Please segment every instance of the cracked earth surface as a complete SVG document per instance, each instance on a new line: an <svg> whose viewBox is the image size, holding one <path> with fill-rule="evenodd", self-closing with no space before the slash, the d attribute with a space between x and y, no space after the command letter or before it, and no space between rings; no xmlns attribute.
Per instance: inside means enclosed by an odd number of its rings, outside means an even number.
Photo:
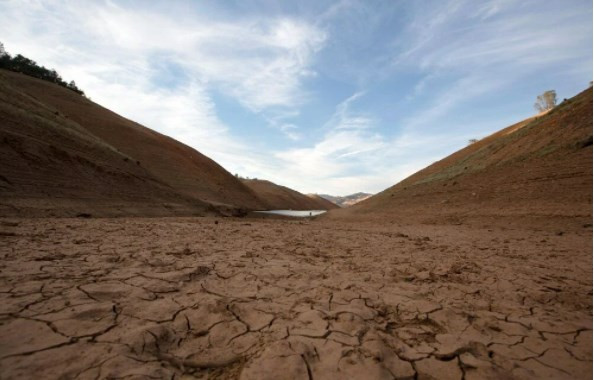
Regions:
<svg viewBox="0 0 594 380"><path fill-rule="evenodd" d="M110 378L375 379L592 378L592 229L560 235L545 232L474 228L462 226L409 226L301 221L199 218L164 218L160 219L69 219L3 220L0 225L0 377L4 379L39 378Z"/></svg>

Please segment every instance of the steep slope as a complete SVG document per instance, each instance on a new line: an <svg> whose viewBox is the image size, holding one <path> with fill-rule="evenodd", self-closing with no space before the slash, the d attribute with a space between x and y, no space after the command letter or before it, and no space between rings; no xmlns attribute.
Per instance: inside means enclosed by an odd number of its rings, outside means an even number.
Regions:
<svg viewBox="0 0 594 380"><path fill-rule="evenodd" d="M66 214L91 206L98 212L110 214L149 214L194 213L212 209L211 204L223 209L244 208L262 208L261 202L251 190L213 161L188 146L124 118L65 88L17 73L0 70L0 96L2 100L0 111L2 142L0 149L0 189L4 213L44 210L59 214L66 204L70 205ZM173 203L161 208L161 203Z"/></svg>
<svg viewBox="0 0 594 380"><path fill-rule="evenodd" d="M585 221L592 216L592 89L588 89L545 114L528 119L504 129L465 148L418 172L392 187L348 209L338 210L327 217L374 218L390 220L421 219L425 221L435 221L439 220L460 221L472 217L580 217Z"/></svg>
<svg viewBox="0 0 594 380"><path fill-rule="evenodd" d="M59 215L64 216L74 216L78 214L109 215L141 214L146 215L190 214L202 214L210 208L206 203L178 194L129 157L90 133L78 124L70 120L56 110L43 104L0 79L0 170L0 215L37 216Z"/></svg>
<svg viewBox="0 0 594 380"><path fill-rule="evenodd" d="M48 107L56 110L66 118L76 123L123 154L138 162L156 178L184 196L215 204L249 208L260 208L261 204L255 195L237 179L215 162L197 151L177 141L120 116L84 98L73 92L53 84L12 72L0 70L1 81L38 101Z"/></svg>
<svg viewBox="0 0 594 380"><path fill-rule="evenodd" d="M246 179L242 179L243 183L249 187L253 192L257 194L264 204L264 209L269 210L280 209L303 210L326 210L334 208L338 208L338 206L332 203L317 197L311 197L286 187L278 185L266 180Z"/></svg>

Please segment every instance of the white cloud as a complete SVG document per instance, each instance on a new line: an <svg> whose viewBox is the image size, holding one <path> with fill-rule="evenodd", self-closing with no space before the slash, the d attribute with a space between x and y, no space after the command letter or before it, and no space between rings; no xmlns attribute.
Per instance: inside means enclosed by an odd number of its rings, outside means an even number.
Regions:
<svg viewBox="0 0 594 380"><path fill-rule="evenodd" d="M290 187L294 187L304 192L325 192L338 195L348 195L356 191L377 192L389 187L447 154L452 153L447 147L467 140L467 136L452 136L445 133L429 135L415 133L405 134L389 139L376 134L372 135L363 135L356 131L328 133L322 140L310 148L296 149L276 154L281 163L282 174L271 172L268 177Z"/></svg>
<svg viewBox="0 0 594 380"><path fill-rule="evenodd" d="M439 126L443 129L445 126L444 119L450 112L466 102L477 98L488 93L494 93L503 86L504 82L496 78L484 77L479 74L469 74L449 83L445 88L435 88L431 90L431 102L419 111L413 113L404 119L401 127L405 131L410 132L414 130L418 133L430 133L435 127ZM427 78L427 80L422 80L423 86L429 85L434 78ZM413 91L418 95L420 91Z"/></svg>
<svg viewBox="0 0 594 380"><path fill-rule="evenodd" d="M26 4L7 3L0 5L3 21L0 25L0 33L8 51L23 54L49 67L56 67L66 80L75 78L78 84L94 101L129 118L190 145L217 161L232 172L251 173L266 169L270 165L262 154L233 137L228 128L219 118L210 93L214 90L225 93L253 112L284 109L293 110L304 102L308 95L302 87L302 80L316 74L310 67L314 55L323 48L326 38L324 31L304 21L283 17L252 19L248 18L225 21L210 19L208 15L174 15L147 9L128 9L110 2L61 2L31 1ZM291 139L299 139L297 127L284 120L277 127ZM175 66L171 75L176 82L173 88L163 82L162 64ZM285 111L285 119L292 114Z"/></svg>
<svg viewBox="0 0 594 380"><path fill-rule="evenodd" d="M348 130L368 129L372 127L374 122L373 118L361 112L353 113L350 109L351 105L358 99L366 94L363 92L356 92L337 106L335 112L329 120L324 124L324 128L328 129L341 130L341 129Z"/></svg>
<svg viewBox="0 0 594 380"><path fill-rule="evenodd" d="M62 41L66 33L77 37L68 38L69 47L81 51L86 61L97 60L120 67L124 65L141 75L153 56L177 63L193 77L205 84L217 86L233 96L245 106L257 112L272 106L296 106L304 100L306 94L301 87L301 79L313 75L309 67L313 55L323 47L326 37L323 31L302 21L283 18L252 20L237 20L231 23L211 20L196 15L191 19L178 19L162 14L134 9L130 10L114 5L102 6L70 3L58 14L45 10L48 19L53 19L57 25L47 29L48 34L44 37L50 43L52 39ZM76 43L84 34L85 46ZM26 29L28 36L33 37L30 29ZM72 62L72 56L67 56L68 62Z"/></svg>
<svg viewBox="0 0 594 380"><path fill-rule="evenodd" d="M323 126L327 131L323 138L311 147L292 149L275 154L283 173L268 173L269 177L290 186L294 186L305 192L328 192L333 194L344 195L351 194L355 188L359 191L375 192L393 185L397 179L401 179L411 174L433 160L438 156L441 146L438 142L444 142L444 136L426 136L410 133L390 139L380 134L374 127L375 121L373 117L353 111L354 103L366 94L362 92L357 92L336 106L335 112ZM415 153L419 153L417 157L410 159Z"/></svg>
<svg viewBox="0 0 594 380"><path fill-rule="evenodd" d="M405 132L421 136L449 129L452 136L457 136L458 145L463 139L465 129L469 139L474 130L483 133L505 126L504 120L520 120L532 113L531 102L524 112L518 114L516 106L496 99L497 94L509 90L520 83L527 87L531 82L530 77L538 74L544 77L558 75L591 76L591 49L583 47L591 45L591 25L578 22L584 10L559 4L557 10L539 1L518 2L511 0L492 0L480 2L469 0L455 0L444 2L420 3L404 33L399 38L405 47L395 55L392 70L410 69L422 77L399 105L423 104L402 120L401 128ZM474 124L489 125L491 129L482 129L478 126L451 125L449 116L463 113L471 120L474 114L488 111L490 105L486 103L477 111L468 104L479 104L489 98L494 105L505 105L514 110L514 114L497 115L499 123L479 122L480 118L474 118Z"/></svg>
<svg viewBox="0 0 594 380"><path fill-rule="evenodd" d="M504 65L509 73L511 66L515 70L524 68L531 70L557 62L569 62L592 53L584 50L585 42L591 38L591 26L572 21L581 16L583 11L571 5L559 7L552 18L551 8L543 9L541 1L529 1L521 3L508 0L493 0L482 2L467 0L457 0L429 4L423 2L415 13L412 21L406 30L406 35L398 38L407 42L408 47L398 54L394 61L396 65L410 64L425 70L452 70L456 72L485 70Z"/></svg>
<svg viewBox="0 0 594 380"><path fill-rule="evenodd" d="M270 127L274 128L280 131L288 138L293 141L301 140L302 136L300 132L298 126L288 121L295 118L299 116L299 112L295 109L284 109L274 108L262 113L262 115Z"/></svg>
<svg viewBox="0 0 594 380"><path fill-rule="evenodd" d="M286 136L292 140L296 141L301 139L301 135L297 132L298 128L296 125L292 124L281 124L279 128Z"/></svg>
<svg viewBox="0 0 594 380"><path fill-rule="evenodd" d="M466 107L469 103L512 86L529 75L545 75L551 66L576 77L591 76L591 24L576 22L581 8L537 1L491 0L481 1L465 0L409 2L378 6L363 1L343 0L306 19L263 10L226 17L157 9L155 3L138 2L134 9L111 2L26 1L0 2L0 36L9 52L21 53L57 70L68 80L73 79L98 103L200 150L234 173L265 178L301 191L345 194L360 191L374 192L386 188L465 143L474 133L448 120ZM255 147L254 141L241 141L232 135L241 125L226 126L220 119L214 93L235 99L250 115L286 137L293 147L279 152L276 147ZM311 87L321 91L315 97L334 96L345 88L365 88L368 92L356 92L339 104L323 126L302 125L304 105L313 98L305 87L325 71L334 71ZM469 116L476 124L474 131L504 126L494 120L485 121ZM394 95L394 111L386 111L385 92ZM303 119L315 121L324 106L312 107L315 115ZM308 141L306 137L322 133L320 140ZM317 73L316 64L320 57L326 60ZM370 104L377 114L361 107ZM407 20L403 27L393 20ZM506 120L516 115L497 116ZM406 17L395 17L402 10ZM373 107L376 99L383 105Z"/></svg>

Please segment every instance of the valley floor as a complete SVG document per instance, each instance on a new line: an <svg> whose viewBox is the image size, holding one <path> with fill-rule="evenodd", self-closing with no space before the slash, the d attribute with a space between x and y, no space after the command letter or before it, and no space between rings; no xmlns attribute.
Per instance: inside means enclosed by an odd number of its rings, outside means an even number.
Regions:
<svg viewBox="0 0 594 380"><path fill-rule="evenodd" d="M119 219L15 219L0 221L0 374L3 379L40 378L207 378L274 379L447 379L518 378L591 379L592 373L592 227L587 225L561 231L455 226L348 223L328 221L209 218L123 218Z"/></svg>

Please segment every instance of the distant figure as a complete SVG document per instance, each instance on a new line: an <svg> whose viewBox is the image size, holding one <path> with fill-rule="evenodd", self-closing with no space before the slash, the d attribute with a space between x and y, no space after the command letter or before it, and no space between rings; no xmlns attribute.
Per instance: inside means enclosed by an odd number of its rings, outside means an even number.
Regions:
<svg viewBox="0 0 594 380"><path fill-rule="evenodd" d="M309 212L309 216L312 216L312 212Z"/></svg>

